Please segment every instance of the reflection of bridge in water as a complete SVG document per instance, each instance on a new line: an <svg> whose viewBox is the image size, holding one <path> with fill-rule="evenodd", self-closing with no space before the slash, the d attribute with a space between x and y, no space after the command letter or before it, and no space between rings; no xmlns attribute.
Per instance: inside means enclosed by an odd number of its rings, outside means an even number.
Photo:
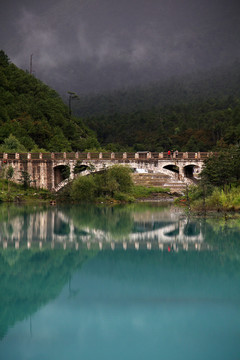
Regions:
<svg viewBox="0 0 240 360"><path fill-rule="evenodd" d="M114 250L121 249L125 250L129 249L142 250L140 249L178 251L179 249L188 250L198 250L209 249L208 245L204 241L201 223L189 220L186 216L182 216L178 213L172 213L165 219L166 213L157 212L154 214L145 213L129 215L132 221L131 227L127 233L114 235L115 232L92 227L85 225L79 227L65 212L56 209L38 212L25 216L18 216L7 222L0 223L0 242L3 248L13 247L17 249L22 248L61 248L65 249L70 248L78 250L82 248L93 249L97 250L108 249Z"/></svg>

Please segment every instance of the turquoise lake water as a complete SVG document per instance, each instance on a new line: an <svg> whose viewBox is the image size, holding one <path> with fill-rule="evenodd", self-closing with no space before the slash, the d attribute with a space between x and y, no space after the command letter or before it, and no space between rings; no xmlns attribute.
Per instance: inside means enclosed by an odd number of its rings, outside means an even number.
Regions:
<svg viewBox="0 0 240 360"><path fill-rule="evenodd" d="M0 359L8 360L81 359L158 359L240 360L240 219L224 220L219 218L195 219L177 209L153 204L137 204L126 206L109 207L83 206L61 207L0 207Z"/></svg>

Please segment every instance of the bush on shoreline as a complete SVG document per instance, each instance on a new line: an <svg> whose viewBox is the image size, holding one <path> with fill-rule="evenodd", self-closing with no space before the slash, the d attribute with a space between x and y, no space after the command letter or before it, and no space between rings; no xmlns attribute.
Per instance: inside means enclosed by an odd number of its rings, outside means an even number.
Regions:
<svg viewBox="0 0 240 360"><path fill-rule="evenodd" d="M25 203L44 202L52 200L55 200L55 195L53 194L49 191L45 189L37 189L33 187L27 187L26 189L24 185L20 185L6 179L0 179L0 202L6 202Z"/></svg>
<svg viewBox="0 0 240 360"><path fill-rule="evenodd" d="M92 202L106 202L110 201L123 202L133 202L139 198L148 198L152 196L152 194L166 193L170 190L159 187L153 187L149 188L142 186L134 186L131 174L132 172L130 168L122 165L115 165L100 174L92 174L88 176L80 176L74 180L69 191L71 200L75 202L81 202L85 201Z"/></svg>
<svg viewBox="0 0 240 360"><path fill-rule="evenodd" d="M177 203L183 203L187 205L191 210L200 211L216 211L220 212L231 211L240 211L240 186L227 186L223 189L219 187L207 186L201 184L197 186L190 186L187 192L184 197L177 200Z"/></svg>
<svg viewBox="0 0 240 360"><path fill-rule="evenodd" d="M240 211L240 146L231 146L223 150L221 147L219 151L207 159L205 161L204 167L200 175L201 179L198 186L189 186L183 199L182 199L192 210L203 211Z"/></svg>
<svg viewBox="0 0 240 360"><path fill-rule="evenodd" d="M70 189L70 197L72 201L80 202L85 201L90 202L97 201L101 201L114 199L118 201L125 202L130 202L134 200L131 196L131 192L133 187L133 182L131 176L131 169L127 167L119 165L114 165L114 166L101 173L95 175L91 174L87 176L79 176L74 180Z"/></svg>

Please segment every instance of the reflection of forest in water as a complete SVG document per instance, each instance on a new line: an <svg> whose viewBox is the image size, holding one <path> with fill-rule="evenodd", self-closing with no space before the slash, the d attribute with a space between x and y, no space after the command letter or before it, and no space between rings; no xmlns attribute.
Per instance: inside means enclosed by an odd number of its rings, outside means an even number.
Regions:
<svg viewBox="0 0 240 360"><path fill-rule="evenodd" d="M72 296L71 281L72 276L84 266L88 266L89 270L97 274L100 270L109 272L114 277L130 282L140 281L142 286L150 286L168 291L169 283L173 289L192 287L194 296L199 296L199 284L207 283L207 293L211 298L211 292L219 282L218 278L230 279L230 283L224 283L224 288L216 290L218 295L231 297L239 301L240 249L240 231L231 223L211 220L192 220L180 212L154 206L109 207L97 207L45 208L39 210L26 208L0 208L1 218L0 224L1 234L0 263L0 338L4 337L10 327L17 322L30 317L40 308L58 296L65 285L69 287L69 296ZM94 234L99 237L99 230L106 240L127 238L131 243L131 238L137 241L133 236L138 236L138 241L146 239L146 235L165 230L165 236L175 244L179 241L179 234L183 235L185 240L202 237L202 242L208 244L211 251L186 251L180 247L178 252L168 247L160 249L165 251L149 251L148 247L142 248L142 251L128 251L132 247L119 247L117 252L112 251L111 247L106 247L104 252L97 247L80 247L72 251L70 247L51 248L35 246L33 244L41 242L51 244L53 238L62 245L66 241L72 242L89 240L94 241ZM27 248L29 240L33 245ZM4 249L4 242L10 244ZM17 241L21 244L15 249ZM149 236L148 241L153 241Z"/></svg>
<svg viewBox="0 0 240 360"><path fill-rule="evenodd" d="M177 252L159 251L127 251L121 250L114 252L109 250L101 251L83 249L79 251L58 249L51 250L47 249L13 249L9 248L0 250L0 330L0 340L7 334L9 327L13 327L16 322L28 319L31 332L31 317L41 308L58 297L65 285L70 300L72 296L83 296L81 287L71 286L71 278L85 266L95 278L99 275L109 277L115 281L126 282L130 288L137 283L141 289L146 288L146 295L149 290L159 292L160 302L163 295L163 302L167 298L174 299L179 297L179 301L183 301L194 302L198 299L203 302L208 301L217 302L223 298L229 299L237 305L240 301L240 285L239 281L240 269L240 260L232 254L235 244L234 240L228 239L228 244L224 251L213 251L191 252L181 251Z"/></svg>
<svg viewBox="0 0 240 360"><path fill-rule="evenodd" d="M89 205L81 206L73 206L69 208L63 207L51 207L30 212L22 208L19 209L19 214L8 209L7 217L2 216L2 221L0 221L0 240L4 247L15 245L15 247L26 245L31 246L32 242L39 242L43 245L47 243L60 243L69 244L85 242L107 242L128 241L133 242L140 241L161 242L165 243L170 242L203 242L204 238L203 228L201 222L192 220L182 213L177 210L161 207L152 206L143 204L145 205L116 206L112 207L103 207Z"/></svg>
<svg viewBox="0 0 240 360"><path fill-rule="evenodd" d="M70 281L72 274L81 267L84 262L95 255L93 251L82 252L78 252L59 250L49 251L51 250L37 250L25 249L21 250L11 249L0 250L0 286L1 290L0 295L0 339L4 337L9 326L13 326L16 321L20 321L34 313L41 307L57 297L66 283Z"/></svg>

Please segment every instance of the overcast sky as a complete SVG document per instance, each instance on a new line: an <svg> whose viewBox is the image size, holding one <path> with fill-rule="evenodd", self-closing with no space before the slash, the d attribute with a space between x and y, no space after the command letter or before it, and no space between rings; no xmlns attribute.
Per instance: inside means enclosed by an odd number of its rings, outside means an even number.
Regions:
<svg viewBox="0 0 240 360"><path fill-rule="evenodd" d="M0 46L15 64L25 70L29 69L30 55L33 54L33 70L36 76L61 92L74 91L80 93L92 91L98 91L158 80L172 75L207 69L221 65L228 64L240 58L240 0L40 0L1 0L0 23Z"/></svg>

